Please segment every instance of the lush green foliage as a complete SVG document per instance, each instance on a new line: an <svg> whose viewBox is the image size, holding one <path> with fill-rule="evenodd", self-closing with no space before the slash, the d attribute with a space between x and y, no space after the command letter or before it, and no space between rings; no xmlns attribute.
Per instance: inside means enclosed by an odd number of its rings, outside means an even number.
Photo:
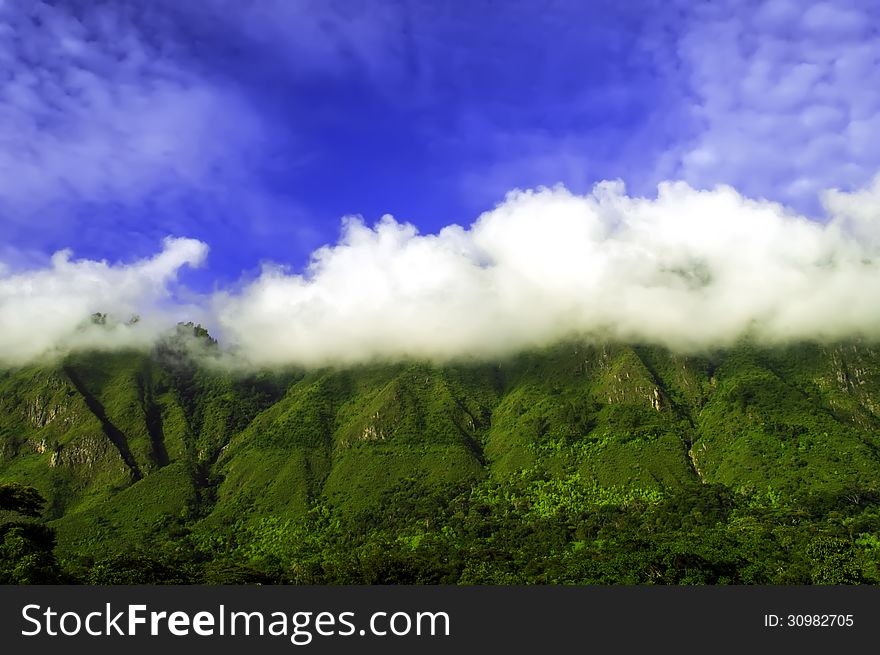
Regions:
<svg viewBox="0 0 880 655"><path fill-rule="evenodd" d="M15 516L36 517L46 502L34 488L15 483L10 484L0 484L0 584L51 584L65 581L53 551L55 544L55 535L53 530L38 523L20 520Z"/></svg>
<svg viewBox="0 0 880 655"><path fill-rule="evenodd" d="M0 512L0 582L49 582L71 578L91 584L176 583L576 583L745 584L878 582L880 537L880 352L865 344L801 345L767 350L745 344L726 351L685 357L647 346L566 344L495 363L370 365L342 370L229 372L210 364L215 344L198 326L181 326L180 341L170 341L152 353L85 353L51 364L0 373ZM199 366L186 339L198 340Z"/></svg>

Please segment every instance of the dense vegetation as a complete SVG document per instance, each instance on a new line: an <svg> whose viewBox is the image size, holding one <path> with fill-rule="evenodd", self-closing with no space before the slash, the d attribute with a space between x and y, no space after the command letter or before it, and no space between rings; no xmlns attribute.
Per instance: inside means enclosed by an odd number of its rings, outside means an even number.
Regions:
<svg viewBox="0 0 880 655"><path fill-rule="evenodd" d="M0 484L0 545L0 582L169 583L442 583L475 584L570 583L748 584L880 582L880 349L857 343L759 348L748 344L688 358L648 346L565 344L498 362L438 366L417 362L305 371L294 370L233 373L210 365L211 339L190 325L205 353L194 359L183 340L169 341L152 353L84 353L50 364L0 372Z"/></svg>

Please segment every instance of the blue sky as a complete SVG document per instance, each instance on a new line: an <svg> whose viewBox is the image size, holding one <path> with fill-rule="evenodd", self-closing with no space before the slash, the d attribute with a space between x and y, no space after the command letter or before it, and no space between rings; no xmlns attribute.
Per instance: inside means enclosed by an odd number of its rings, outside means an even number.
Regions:
<svg viewBox="0 0 880 655"><path fill-rule="evenodd" d="M0 0L0 362L19 363L76 348L149 346L178 320L200 320L238 359L251 364L326 364L406 357L493 357L575 335L654 342L685 351L727 345L746 335L770 342L880 335L880 284L880 4L855 0L608 0L105 0ZM107 327L89 327L88 315L97 311L116 317Z"/></svg>
<svg viewBox="0 0 880 655"><path fill-rule="evenodd" d="M387 212L429 234L453 223L468 225L513 189L562 183L575 192L587 192L597 180L622 179L630 193L653 197L662 180L682 180L701 190L727 183L748 197L775 200L821 221L818 193L826 188L855 189L868 184L880 166L880 46L878 6L868 2L672 2L438 1L309 2L296 0L82 1L0 0L0 260L9 271L40 267L57 250L71 248L76 257L124 262L154 254L166 236L191 237L211 246L203 268L181 273L189 286L203 291L256 276L262 261L302 268L314 248L337 240L343 215L359 214L370 224Z"/></svg>

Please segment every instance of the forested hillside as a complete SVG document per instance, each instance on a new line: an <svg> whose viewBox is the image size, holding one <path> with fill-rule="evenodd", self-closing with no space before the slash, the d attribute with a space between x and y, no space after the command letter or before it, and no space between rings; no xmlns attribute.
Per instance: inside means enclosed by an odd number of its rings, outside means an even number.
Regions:
<svg viewBox="0 0 880 655"><path fill-rule="evenodd" d="M48 501L36 520L10 511L0 514L0 578L8 582L71 580L89 583L166 582L441 583L843 583L880 581L880 348L856 342L766 348L749 345L688 357L650 346L570 342L501 361L436 365L418 361L340 369L231 372L190 356L170 342L152 352L81 353L47 364L0 372L0 482L33 486ZM58 568L47 565L54 530Z"/></svg>

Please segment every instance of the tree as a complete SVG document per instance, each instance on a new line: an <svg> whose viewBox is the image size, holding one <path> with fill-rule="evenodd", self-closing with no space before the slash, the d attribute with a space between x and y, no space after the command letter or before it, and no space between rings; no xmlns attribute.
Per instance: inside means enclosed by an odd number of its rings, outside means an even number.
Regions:
<svg viewBox="0 0 880 655"><path fill-rule="evenodd" d="M16 483L0 483L0 510L11 511L27 516L34 517L38 517L46 503L45 500L35 488Z"/></svg>
<svg viewBox="0 0 880 655"><path fill-rule="evenodd" d="M861 568L857 552L852 542L842 538L827 536L821 536L813 539L807 548L807 555L812 564L811 579L814 584L829 584L833 585L848 584L859 584L862 580Z"/></svg>
<svg viewBox="0 0 880 655"><path fill-rule="evenodd" d="M65 581L64 577L53 552L55 544L55 530L37 522L17 520L3 522L0 526L0 584L53 584ZM46 502L35 488L15 483L1 483L0 488L0 510L16 513L31 518L39 517Z"/></svg>

